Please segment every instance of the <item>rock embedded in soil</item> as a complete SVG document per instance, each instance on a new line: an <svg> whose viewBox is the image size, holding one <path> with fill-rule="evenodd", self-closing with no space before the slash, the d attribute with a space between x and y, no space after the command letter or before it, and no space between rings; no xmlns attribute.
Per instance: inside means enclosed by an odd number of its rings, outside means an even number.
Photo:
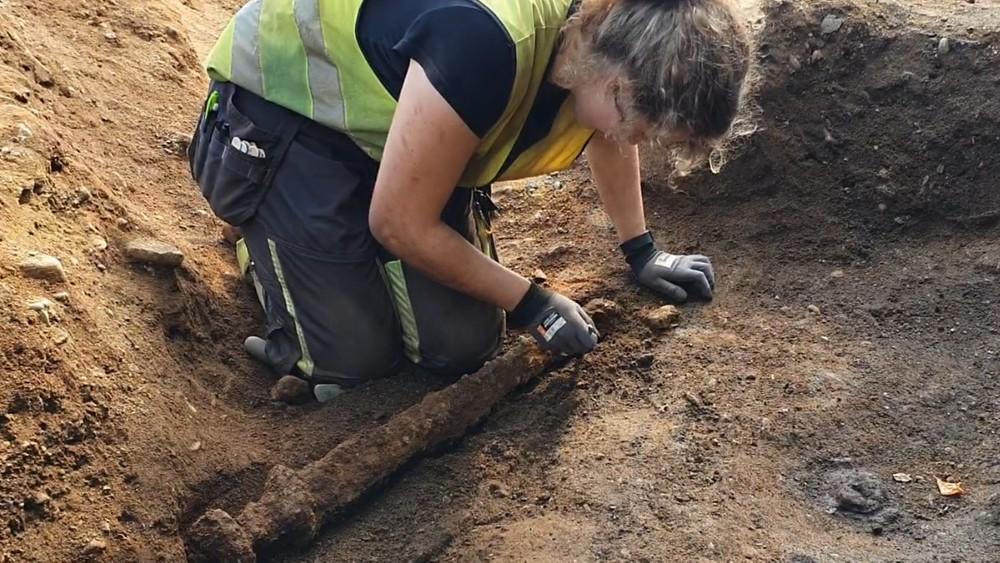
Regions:
<svg viewBox="0 0 1000 563"><path fill-rule="evenodd" d="M107 549L107 545L105 541L97 539L93 539L84 548L83 552L85 556L93 557L102 553Z"/></svg>
<svg viewBox="0 0 1000 563"><path fill-rule="evenodd" d="M662 331L667 330L679 323L681 316L680 312L674 305L666 305L650 312L644 317L647 325L654 329Z"/></svg>
<svg viewBox="0 0 1000 563"><path fill-rule="evenodd" d="M596 323L602 323L616 318L620 312L620 308L618 304L611 300L601 298L597 298L588 302L584 307L586 311Z"/></svg>
<svg viewBox="0 0 1000 563"><path fill-rule="evenodd" d="M89 189L85 187L81 187L76 191L75 198L73 205L78 207L86 203L92 199L92 194Z"/></svg>
<svg viewBox="0 0 1000 563"><path fill-rule="evenodd" d="M491 495L497 498L509 498L511 495L510 491L504 484L499 481L493 480L489 480L486 484Z"/></svg>
<svg viewBox="0 0 1000 563"><path fill-rule="evenodd" d="M53 339L54 343L58 345L62 345L68 342L70 338L69 333L60 329L56 329L53 334Z"/></svg>
<svg viewBox="0 0 1000 563"><path fill-rule="evenodd" d="M828 35L837 32L842 26L844 22L844 18L838 17L831 14L825 16L821 23L821 33L824 35Z"/></svg>
<svg viewBox="0 0 1000 563"><path fill-rule="evenodd" d="M640 368L647 369L651 367L655 361L655 356L651 353L646 353L639 357L636 361L636 365Z"/></svg>
<svg viewBox="0 0 1000 563"><path fill-rule="evenodd" d="M878 477L870 473L862 471L851 471L840 474L834 483L835 487L831 495L834 502L833 508L835 512L865 516L872 515L882 510L887 504L887 497L881 482Z"/></svg>
<svg viewBox="0 0 1000 563"><path fill-rule="evenodd" d="M298 377L291 375L286 375L280 379L272 388L270 392L270 396L272 400L290 404L298 404L306 402L310 397L310 388L308 382Z"/></svg>
<svg viewBox="0 0 1000 563"><path fill-rule="evenodd" d="M937 47L937 51L939 55L944 55L948 54L951 50L951 43L950 39L946 37L942 37L939 41Z"/></svg>
<svg viewBox="0 0 1000 563"><path fill-rule="evenodd" d="M134 262L167 267L175 267L180 266L184 259L184 256L180 250L173 246L163 242L152 239L145 238L141 238L130 241L126 248L126 256Z"/></svg>
<svg viewBox="0 0 1000 563"><path fill-rule="evenodd" d="M22 261L19 266L22 273L25 277L53 281L66 281L65 271L60 261L55 257L43 254L37 254Z"/></svg>
<svg viewBox="0 0 1000 563"><path fill-rule="evenodd" d="M33 134L32 130L26 123L20 123L16 125L15 141L20 144L23 144L27 142L32 138Z"/></svg>

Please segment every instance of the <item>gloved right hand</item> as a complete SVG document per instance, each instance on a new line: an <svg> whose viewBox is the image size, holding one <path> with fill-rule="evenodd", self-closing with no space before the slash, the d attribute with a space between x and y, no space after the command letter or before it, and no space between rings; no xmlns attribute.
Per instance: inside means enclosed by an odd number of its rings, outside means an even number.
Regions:
<svg viewBox="0 0 1000 563"><path fill-rule="evenodd" d="M546 350L572 356L582 355L592 350L597 344L599 334L592 320L582 307L573 301L557 293L545 289L533 283L519 304L508 314L508 323L511 328L528 330L540 347Z"/></svg>

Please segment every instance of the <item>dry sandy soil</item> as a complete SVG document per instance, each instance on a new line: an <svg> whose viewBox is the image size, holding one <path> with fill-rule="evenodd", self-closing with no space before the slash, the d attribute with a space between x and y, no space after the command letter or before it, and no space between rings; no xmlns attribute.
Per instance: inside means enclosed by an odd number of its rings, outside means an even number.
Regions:
<svg viewBox="0 0 1000 563"><path fill-rule="evenodd" d="M583 302L611 299L618 307L599 321L604 337L596 352L543 377L500 404L490 418L462 441L415 462L335 522L309 550L282 549L268 556L277 561L937 561L1000 561L1000 286L1000 1L767 1L760 12L760 130L718 176L701 172L670 190L653 151L645 186L650 223L664 247L713 255L721 282L713 304L684 306L681 323L667 331L652 329L643 318L661 303L632 284L584 168L500 188L499 244L504 260L524 273L544 269L549 285ZM185 529L209 506L235 511L258 493L271 465L304 466L350 435L370 429L449 381L414 373L370 384L325 405L283 406L267 399L273 378L244 357L239 342L261 322L218 228L188 177L180 152L207 86L198 62L239 2L232 0L0 0L0 534L0 561L183 561ZM140 235L175 243L187 258L178 270L133 265L123 247ZM26 279L18 265L33 252L57 256L65 268L66 282ZM964 484L963 496L942 497L935 478ZM49 298L49 323L28 305Z"/></svg>

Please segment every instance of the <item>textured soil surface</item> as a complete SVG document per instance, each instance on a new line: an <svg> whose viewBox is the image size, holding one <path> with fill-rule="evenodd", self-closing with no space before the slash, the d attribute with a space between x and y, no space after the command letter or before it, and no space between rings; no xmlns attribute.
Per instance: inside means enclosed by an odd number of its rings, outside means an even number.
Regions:
<svg viewBox="0 0 1000 563"><path fill-rule="evenodd" d="M668 188L661 156L648 149L645 188L650 225L664 249L712 255L720 281L714 303L685 305L675 326L663 328L649 317L662 303L632 283L585 167L496 189L503 216L496 228L503 260L526 275L542 269L548 285L592 306L604 338L594 353L561 367L508 397L472 434L409 465L328 526L308 549L283 547L268 555L273 561L997 561L1000 546L1000 95L1000 0L768 1L760 7L760 129L717 176L703 171ZM414 372L371 384L322 405L284 406L268 399L274 377L245 359L239 343L262 322L219 229L186 173L183 148L207 85L198 63L239 2L235 0L0 1L0 561L183 561L189 524L209 507L236 513L260 495L269 468L303 467L349 437L372 429L450 381ZM180 268L134 262L125 247L139 237L169 243L185 255ZM42 253L60 259L65 280L27 277L19 264ZM945 497L936 479L962 483L965 495Z"/></svg>

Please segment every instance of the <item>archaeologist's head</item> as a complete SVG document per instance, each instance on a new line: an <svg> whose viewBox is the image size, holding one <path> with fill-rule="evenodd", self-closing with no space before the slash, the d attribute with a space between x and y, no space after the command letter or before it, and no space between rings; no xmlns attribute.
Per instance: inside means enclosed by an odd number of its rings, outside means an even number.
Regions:
<svg viewBox="0 0 1000 563"><path fill-rule="evenodd" d="M572 91L578 121L616 139L629 142L654 141L679 147L678 156L702 160L726 139L743 108L747 95L752 55L752 39L734 0L582 0L580 7L563 29L563 41L553 76L555 83Z"/></svg>

